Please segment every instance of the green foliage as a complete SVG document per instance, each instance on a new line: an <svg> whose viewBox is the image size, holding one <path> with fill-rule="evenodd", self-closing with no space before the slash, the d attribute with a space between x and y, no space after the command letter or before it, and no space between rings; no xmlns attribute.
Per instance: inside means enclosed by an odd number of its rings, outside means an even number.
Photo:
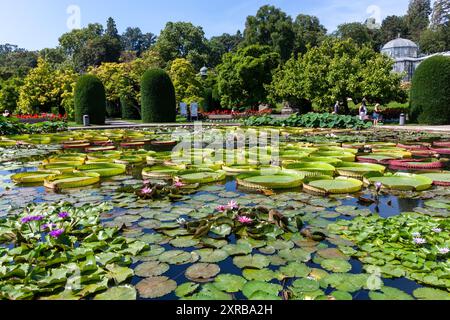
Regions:
<svg viewBox="0 0 450 320"><path fill-rule="evenodd" d="M410 37L413 41L417 42L419 41L421 32L429 26L430 22L429 17L432 12L431 5L431 0L411 0L409 5L408 10L406 17L406 21L409 31Z"/></svg>
<svg viewBox="0 0 450 320"><path fill-rule="evenodd" d="M105 123L106 111L106 98L104 86L97 76L89 75L82 75L79 79L76 85L74 94L75 104L75 121L79 124L83 124L83 115L89 115L90 121L91 124L102 125Z"/></svg>
<svg viewBox="0 0 450 320"><path fill-rule="evenodd" d="M400 34L400 37L404 38L408 36L408 28L405 17L401 16L392 15L387 17L383 20L381 28L382 38L382 42L385 43L397 38Z"/></svg>
<svg viewBox="0 0 450 320"><path fill-rule="evenodd" d="M12 258L0 260L0 299L24 300L47 297L51 299L60 300L74 299L79 300L106 290L111 286L118 286L134 275L133 270L127 267L131 264L131 257L137 254L148 247L145 243L134 240L130 240L120 236L117 228L104 228L100 222L100 214L109 211L112 207L105 203L96 206L86 205L76 208L66 202L52 205L45 204L28 206L23 213L0 220L0 242L3 248L3 255ZM62 219L58 216L64 211L68 216ZM33 222L25 220L34 218ZM69 285L74 289L68 290ZM78 284L72 287L74 283Z"/></svg>
<svg viewBox="0 0 450 320"><path fill-rule="evenodd" d="M231 35L227 33L225 33L220 36L212 37L208 43L209 53L209 59L208 61L209 65L214 67L221 63L223 54L235 51L243 40L243 35L239 30L235 35Z"/></svg>
<svg viewBox="0 0 450 320"><path fill-rule="evenodd" d="M126 97L121 97L120 99L121 109L121 113L122 119L131 120L139 120L141 119L140 110L136 103L133 100Z"/></svg>
<svg viewBox="0 0 450 320"><path fill-rule="evenodd" d="M142 76L141 87L141 97L142 117L143 123L151 123L155 122L159 123L164 122L176 122L176 102L175 89L169 75L164 70L158 69L153 69L148 71Z"/></svg>
<svg viewBox="0 0 450 320"><path fill-rule="evenodd" d="M257 117L251 117L243 121L245 126L273 126L294 127L317 128L355 129L366 129L372 126L372 122L365 122L356 117L339 115L326 113L307 113L309 114L301 115L295 114L286 119L276 119L268 115Z"/></svg>
<svg viewBox="0 0 450 320"><path fill-rule="evenodd" d="M217 67L218 75L218 87L221 98L221 103L223 107L237 106L256 106L260 103L266 101L267 92L265 86L271 82L272 76L272 71L279 65L279 54L275 52L270 52L270 47L257 45L254 45L239 49L236 53L229 53L224 55L222 64Z"/></svg>
<svg viewBox="0 0 450 320"><path fill-rule="evenodd" d="M4 110L8 110L13 113L17 107L17 102L19 98L19 92L20 88L23 84L23 80L18 77L12 77L7 80L0 80L0 112L3 112Z"/></svg>
<svg viewBox="0 0 450 320"><path fill-rule="evenodd" d="M54 133L67 130L67 122L44 122L33 124L20 123L17 119L13 118L6 118L0 115L0 136L14 135L19 134Z"/></svg>
<svg viewBox="0 0 450 320"><path fill-rule="evenodd" d="M18 46L9 44L0 45L0 79L6 80L12 77L24 77L32 68L36 67L37 63L38 56L36 52L28 51L24 49L18 48Z"/></svg>
<svg viewBox="0 0 450 320"><path fill-rule="evenodd" d="M39 57L37 67L31 70L28 74L19 90L19 99L17 104L19 112L25 114L29 114L47 112L57 109L60 114L67 114L69 118L73 118L73 90L75 85L76 79L78 75L70 68L60 69L55 69L46 61Z"/></svg>
<svg viewBox="0 0 450 320"><path fill-rule="evenodd" d="M278 53L283 61L286 61L291 55L293 50L295 37L291 17L281 10L273 6L265 5L260 8L255 16L251 16L247 17L246 26L244 33L244 39L243 46L254 45L262 45L271 47L271 50Z"/></svg>
<svg viewBox="0 0 450 320"><path fill-rule="evenodd" d="M127 51L131 51L135 52L138 57L140 57L142 53L149 49L156 41L156 36L152 33L147 33L143 34L140 28L134 28L128 27L122 35L121 39L123 50Z"/></svg>
<svg viewBox="0 0 450 320"><path fill-rule="evenodd" d="M450 124L450 57L436 56L425 60L420 64L415 73L413 78L411 92L411 108L413 118L418 120L421 123L436 125L445 124Z"/></svg>
<svg viewBox="0 0 450 320"><path fill-rule="evenodd" d="M292 58L282 67L275 72L272 83L268 88L272 98L289 101L293 99L301 100L305 99L320 107L323 111L328 111L337 100L341 101L345 106L349 97L356 101L361 101L364 96L370 101L376 101L382 103L386 103L392 100L404 100L405 93L401 88L401 75L393 73L392 69L394 61L388 57L374 51L369 47L365 46L361 47L351 40L326 39L320 47L312 48L305 54L300 56L296 59Z"/></svg>
<svg viewBox="0 0 450 320"><path fill-rule="evenodd" d="M168 22L164 30L162 30L154 47L155 51L159 53L163 60L167 63L177 58L184 58L190 61L196 70L198 70L205 65L208 59L208 52L207 41L205 37L203 29L187 22Z"/></svg>
<svg viewBox="0 0 450 320"><path fill-rule="evenodd" d="M202 86L200 82L197 78L197 73L194 68L192 64L186 59L181 59L179 58L172 61L169 71L169 74L173 83L175 90L177 102L184 102L188 104L195 102L202 103L203 97L202 93L203 91Z"/></svg>
<svg viewBox="0 0 450 320"><path fill-rule="evenodd" d="M308 46L313 47L318 46L325 37L328 30L322 25L317 17L308 15L299 14L293 24L293 28L295 36L294 49L294 53L306 53Z"/></svg>
<svg viewBox="0 0 450 320"><path fill-rule="evenodd" d="M361 46L366 44L370 45L372 40L370 36L368 27L362 23L354 22L352 23L346 23L339 25L337 31L333 34L342 39L352 39L356 43Z"/></svg>

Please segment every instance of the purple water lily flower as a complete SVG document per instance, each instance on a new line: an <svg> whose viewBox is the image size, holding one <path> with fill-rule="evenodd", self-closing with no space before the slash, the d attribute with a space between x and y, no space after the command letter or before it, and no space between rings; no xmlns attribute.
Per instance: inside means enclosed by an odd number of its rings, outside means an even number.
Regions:
<svg viewBox="0 0 450 320"><path fill-rule="evenodd" d="M29 216L22 218L21 221L23 224L26 224L33 221L40 221L44 219L44 217L42 216Z"/></svg>
<svg viewBox="0 0 450 320"><path fill-rule="evenodd" d="M445 255L449 253L450 251L450 249L446 247L444 248L438 248L438 250L441 255Z"/></svg>
<svg viewBox="0 0 450 320"><path fill-rule="evenodd" d="M58 230L54 230L49 233L50 236L54 238L59 238L64 232L64 230L62 229L56 229Z"/></svg>
<svg viewBox="0 0 450 320"><path fill-rule="evenodd" d="M432 231L436 233L441 233L443 230L440 228L433 228Z"/></svg>
<svg viewBox="0 0 450 320"><path fill-rule="evenodd" d="M413 241L415 244L420 245L426 244L428 242L423 238L414 238Z"/></svg>
<svg viewBox="0 0 450 320"><path fill-rule="evenodd" d="M376 182L375 184L376 190L378 193L380 192L383 186L384 185L380 182Z"/></svg>
<svg viewBox="0 0 450 320"><path fill-rule="evenodd" d="M412 233L412 236L415 238L420 238L421 237L421 233L417 232L413 232L415 233Z"/></svg>
<svg viewBox="0 0 450 320"><path fill-rule="evenodd" d="M70 216L68 212L62 212L58 214L58 217L62 219L65 219L69 217Z"/></svg>

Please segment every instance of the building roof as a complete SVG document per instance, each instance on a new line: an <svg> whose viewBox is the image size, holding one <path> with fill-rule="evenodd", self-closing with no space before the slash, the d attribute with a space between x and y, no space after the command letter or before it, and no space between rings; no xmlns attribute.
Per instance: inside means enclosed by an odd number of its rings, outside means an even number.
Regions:
<svg viewBox="0 0 450 320"><path fill-rule="evenodd" d="M385 50L397 48L417 48L418 50L418 45L412 41L407 39L401 38L397 38L387 43L382 49L383 50Z"/></svg>

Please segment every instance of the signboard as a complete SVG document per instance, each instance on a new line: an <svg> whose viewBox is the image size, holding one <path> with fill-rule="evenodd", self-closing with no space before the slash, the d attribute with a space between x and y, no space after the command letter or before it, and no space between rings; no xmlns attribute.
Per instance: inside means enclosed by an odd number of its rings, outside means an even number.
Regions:
<svg viewBox="0 0 450 320"><path fill-rule="evenodd" d="M198 120L198 110L199 112L198 104L196 103L192 103L191 106L191 118L197 118Z"/></svg>
<svg viewBox="0 0 450 320"><path fill-rule="evenodd" d="M180 112L181 116L188 117L188 115L187 104L182 102L181 104L180 102Z"/></svg>

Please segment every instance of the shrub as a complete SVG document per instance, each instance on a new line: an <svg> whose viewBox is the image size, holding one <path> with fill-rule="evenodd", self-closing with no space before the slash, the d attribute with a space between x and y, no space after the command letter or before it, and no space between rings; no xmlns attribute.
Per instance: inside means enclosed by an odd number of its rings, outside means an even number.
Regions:
<svg viewBox="0 0 450 320"><path fill-rule="evenodd" d="M151 123L155 122L159 123L172 122L176 122L176 103L175 90L172 82L168 74L164 70L158 69L150 69L143 75L141 83L141 95L142 119L144 123Z"/></svg>
<svg viewBox="0 0 450 320"><path fill-rule="evenodd" d="M133 100L127 97L121 97L120 99L121 109L122 119L129 120L139 120L141 119L141 115L139 111L139 108Z"/></svg>
<svg viewBox="0 0 450 320"><path fill-rule="evenodd" d="M79 124L83 124L83 115L89 115L91 125L92 124L101 125L105 124L106 110L106 98L104 86L98 78L92 75L84 75L79 78L75 87L74 97L75 103L75 121Z"/></svg>
<svg viewBox="0 0 450 320"><path fill-rule="evenodd" d="M63 121L50 121L38 123L28 124L30 123L21 123L18 119L14 118L7 118L0 116L0 136L7 135L25 134L46 133L53 133L67 130L67 122Z"/></svg>
<svg viewBox="0 0 450 320"><path fill-rule="evenodd" d="M332 114L326 113L310 113L303 115L295 114L286 119L276 119L268 115L257 117L251 117L243 121L245 126L272 126L295 127L318 128L356 129L366 129L372 126L372 122L365 122L359 119L358 117Z"/></svg>
<svg viewBox="0 0 450 320"><path fill-rule="evenodd" d="M413 120L417 120L419 123L437 125L450 124L450 57L436 56L425 60L420 64L415 73L412 81L411 96L411 113Z"/></svg>

